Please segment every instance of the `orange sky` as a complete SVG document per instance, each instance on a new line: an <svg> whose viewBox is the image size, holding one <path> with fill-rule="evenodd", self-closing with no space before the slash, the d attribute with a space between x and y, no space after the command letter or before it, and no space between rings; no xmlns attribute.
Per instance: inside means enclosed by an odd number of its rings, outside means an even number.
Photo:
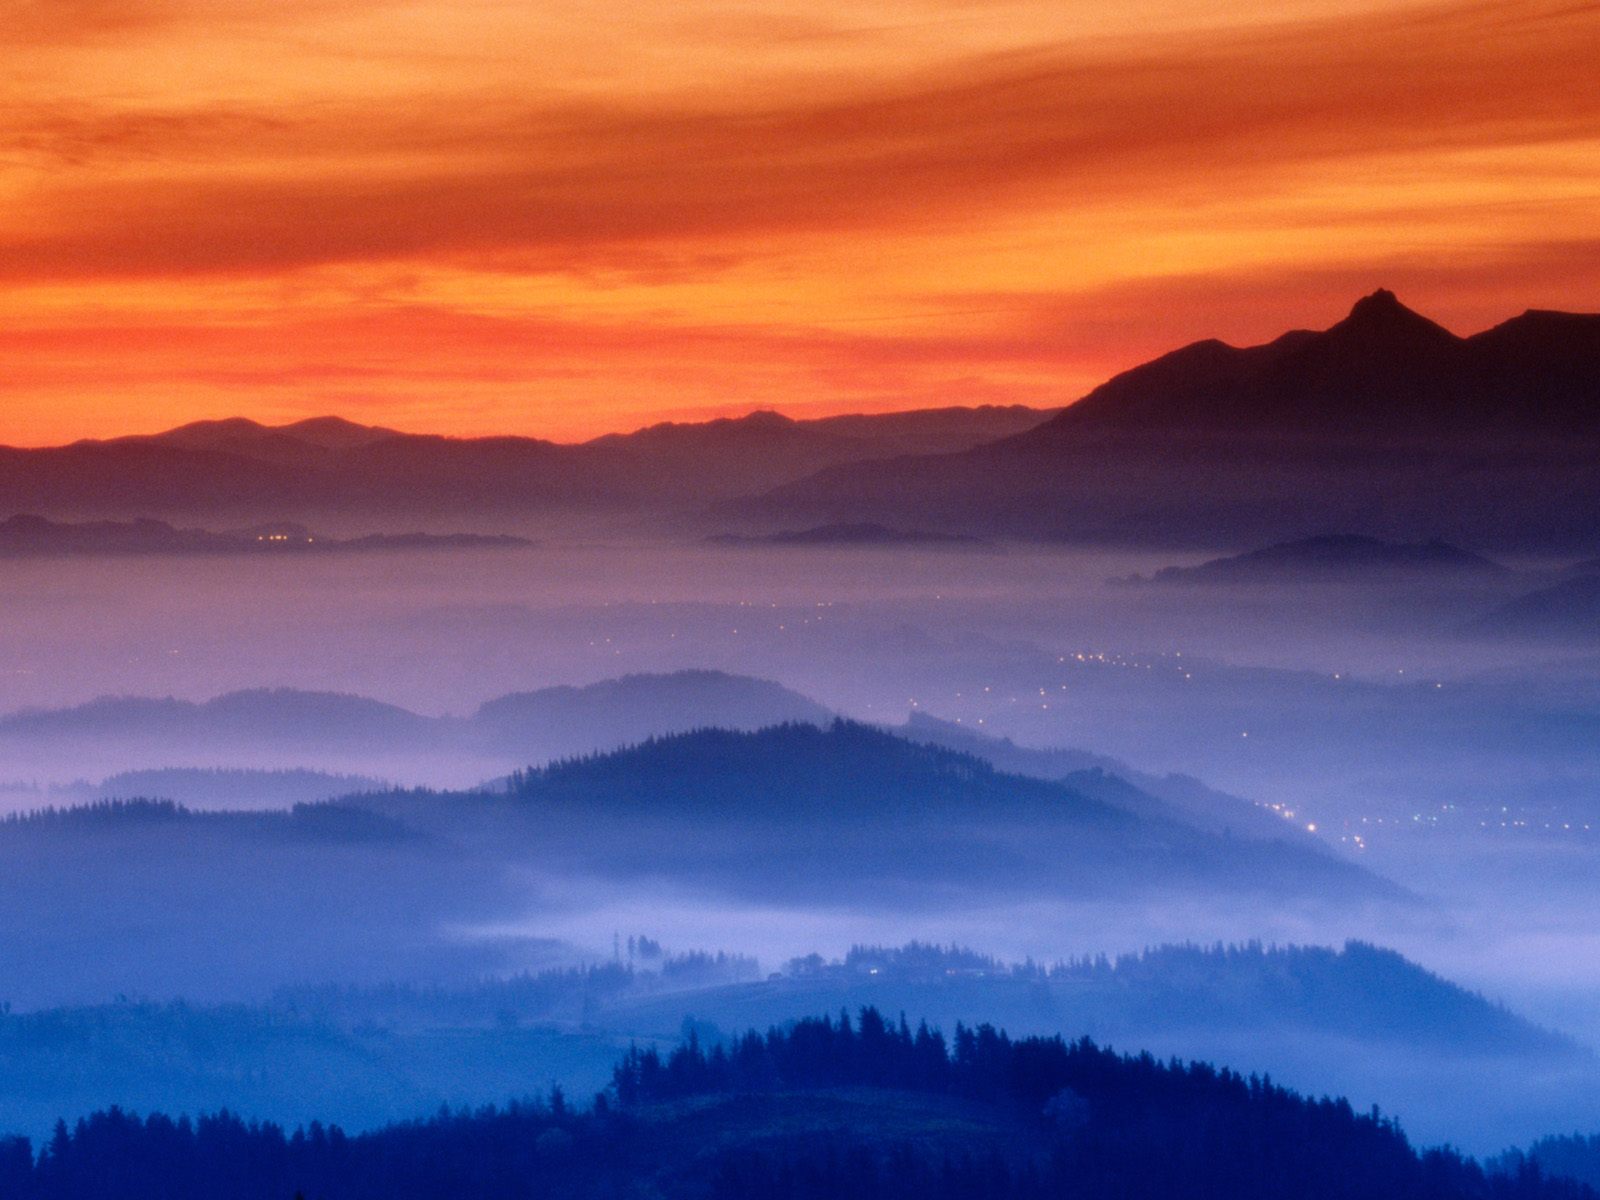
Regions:
<svg viewBox="0 0 1600 1200"><path fill-rule="evenodd" d="M422 431L579 437L653 421L775 407L799 415L957 403L1065 403L1112 372L1198 336L1260 341L1291 325L1325 326L1377 285L1464 332L1530 307L1600 309L1600 3L1566 0L1390 5L1341 1L870 0L0 0L0 442L42 444L235 414L276 422L325 412Z"/></svg>

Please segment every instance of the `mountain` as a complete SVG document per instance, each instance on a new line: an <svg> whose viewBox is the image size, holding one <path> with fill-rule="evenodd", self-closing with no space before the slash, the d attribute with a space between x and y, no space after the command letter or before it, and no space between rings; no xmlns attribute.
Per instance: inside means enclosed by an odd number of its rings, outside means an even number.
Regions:
<svg viewBox="0 0 1600 1200"><path fill-rule="evenodd" d="M1380 289L1356 303L1347 317L1322 333L1295 331L1265 345L1240 349L1215 340L1196 343L1113 378L1026 437L1046 442L1089 430L1294 431L1372 440L1379 435L1436 437L1480 436L1600 436L1600 316L1530 311L1478 335L1462 338L1403 306L1392 292Z"/></svg>
<svg viewBox="0 0 1600 1200"><path fill-rule="evenodd" d="M1502 605L1473 624L1468 631L1481 636L1494 637L1548 639L1593 642L1600 633L1600 574L1584 574L1535 591Z"/></svg>
<svg viewBox="0 0 1600 1200"><path fill-rule="evenodd" d="M967 547L983 545L982 540L963 535L915 530L894 529L875 523L865 523L824 525L802 530L786 530L760 535L723 534L710 536L705 541L714 544L733 546L822 547L839 546L946 546Z"/></svg>
<svg viewBox="0 0 1600 1200"><path fill-rule="evenodd" d="M1531 312L1471 337L1458 337L1379 291L1357 303L1346 319L1321 332L1295 331L1263 346L1236 348L1214 340L1196 343L1117 376L1035 429L963 452L836 466L729 509L743 521L787 524L872 521L980 535L1209 547L1298 540L1331 528L1390 541L1443 540L1498 549L1569 550L1590 545L1600 517L1600 316Z"/></svg>
<svg viewBox="0 0 1600 1200"><path fill-rule="evenodd" d="M37 515L21 514L0 521L0 557L96 556L101 555L214 555L218 554L297 555L384 550L495 549L526 547L534 544L524 538L502 535L405 533L364 535L351 538L334 538L317 534L298 523L278 522L227 532L179 528L152 518L139 518L129 521L56 522Z"/></svg>
<svg viewBox="0 0 1600 1200"><path fill-rule="evenodd" d="M868 726L837 720L828 726L786 725L746 733L712 729L658 738L618 752L560 763L513 776L507 799L485 817L508 823L507 841L524 841L528 835L509 832L529 820L563 863L606 877L675 879L757 902L908 903L920 907L1043 896L1121 900L1196 893L1291 897L1340 904L1359 898L1404 901L1402 890L1316 846L1209 832L1187 821L1175 807L1138 793L1119 803L1120 786L1098 796L1072 784L1003 773L972 755L907 740ZM437 817L425 801L377 796L358 801L399 820L438 832Z"/></svg>
<svg viewBox="0 0 1600 1200"><path fill-rule="evenodd" d="M768 681L718 672L693 670L664 674L636 674L581 687L557 686L488 700L468 717L426 716L364 697L282 688L232 692L201 702L165 698L105 697L67 708L26 710L0 717L0 751L13 775L65 780L133 771L152 772L182 765L194 768L304 768L408 780L475 781L533 763L616 748L654 736L711 726L745 730L792 721L828 722L834 714L802 695ZM201 781L185 777L178 792L156 790L144 793L215 808L191 789ZM158 779L143 773L140 779L154 786ZM232 784L219 780L220 790L232 793Z"/></svg>
<svg viewBox="0 0 1600 1200"><path fill-rule="evenodd" d="M85 738L161 739L178 745L189 739L228 743L242 741L361 745L429 737L431 720L395 706L347 694L306 692L289 689L257 689L230 693L199 703L168 698L106 697L64 710L25 710L0 718L0 740L45 739L63 736Z"/></svg>
<svg viewBox="0 0 1600 1200"><path fill-rule="evenodd" d="M572 445L525 437L446 438L365 426L330 417L271 427L240 418L195 423L160 433L38 449L0 448L0 510L125 517L135 512L261 518L320 514L363 514L374 520L439 514L544 512L554 509L655 510L764 490L834 464L894 455L962 450L1028 429L1051 414L1027 408L987 406L798 421L770 412L700 423L661 425Z"/></svg>
<svg viewBox="0 0 1600 1200"><path fill-rule="evenodd" d="M1281 543L1229 557L1210 560L1191 567L1165 567L1146 580L1135 577L1125 582L1151 582L1159 584L1241 584L1286 582L1307 579L1358 579L1394 575L1413 575L1433 577L1496 576L1507 574L1507 569L1482 556L1438 540L1419 543L1399 543L1350 534L1322 536Z"/></svg>

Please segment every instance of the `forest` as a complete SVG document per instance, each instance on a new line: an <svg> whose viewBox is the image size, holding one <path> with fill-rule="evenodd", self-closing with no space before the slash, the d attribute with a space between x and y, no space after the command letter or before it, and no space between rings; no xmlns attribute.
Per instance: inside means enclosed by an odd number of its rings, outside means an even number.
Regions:
<svg viewBox="0 0 1600 1200"><path fill-rule="evenodd" d="M1343 1100L1303 1097L1269 1081L1204 1064L1119 1055L1086 1039L1011 1038L989 1026L957 1026L952 1038L865 1007L857 1014L801 1020L705 1048L693 1035L669 1054L635 1048L618 1064L610 1086L581 1110L559 1091L500 1107L451 1112L354 1136L316 1122L294 1131L221 1113L194 1120L107 1110L58 1128L37 1154L24 1138L0 1146L0 1196L12 1200L213 1200L427 1200L447 1196L518 1200L549 1196L828 1197L1074 1198L1133 1200L1181 1195L1194 1200L1375 1200L1594 1200L1593 1190L1522 1161L1494 1172L1448 1149L1417 1151L1395 1121L1375 1109L1359 1113Z"/></svg>

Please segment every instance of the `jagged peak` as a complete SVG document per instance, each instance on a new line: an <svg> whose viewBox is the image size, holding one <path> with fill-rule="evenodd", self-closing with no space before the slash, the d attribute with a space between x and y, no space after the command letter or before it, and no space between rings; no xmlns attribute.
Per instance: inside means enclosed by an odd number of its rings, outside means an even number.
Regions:
<svg viewBox="0 0 1600 1200"><path fill-rule="evenodd" d="M1403 304L1394 292L1386 288L1380 288L1356 301L1345 319L1330 329L1328 333L1349 332L1369 333L1376 332L1398 332L1459 340L1453 333Z"/></svg>

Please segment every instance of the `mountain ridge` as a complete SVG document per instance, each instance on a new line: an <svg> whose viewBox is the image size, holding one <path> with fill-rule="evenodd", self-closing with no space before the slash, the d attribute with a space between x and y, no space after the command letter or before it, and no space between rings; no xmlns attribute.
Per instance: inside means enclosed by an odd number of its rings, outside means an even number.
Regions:
<svg viewBox="0 0 1600 1200"><path fill-rule="evenodd" d="M167 431L37 448L0 447L0 509L62 515L198 514L290 518L309 513L345 512L396 515L621 508L647 513L763 490L834 464L905 453L931 453L965 449L1029 428L1055 411L985 405L799 420L760 409L742 417L691 423L667 423L572 444L521 436L451 437L409 433L328 416L274 426L240 417L190 423Z"/></svg>
<svg viewBox="0 0 1600 1200"><path fill-rule="evenodd" d="M727 516L768 527L839 522L906 524L981 537L1215 549L1304 538L1329 529L1405 542L1436 538L1502 552L1588 550L1600 516L1600 315L1531 311L1464 339L1409 310L1386 290L1358 301L1344 320L1323 331L1291 331L1266 344L1236 348L1214 339L1190 344L1115 376L1038 427L966 451L835 466L730 507Z"/></svg>

